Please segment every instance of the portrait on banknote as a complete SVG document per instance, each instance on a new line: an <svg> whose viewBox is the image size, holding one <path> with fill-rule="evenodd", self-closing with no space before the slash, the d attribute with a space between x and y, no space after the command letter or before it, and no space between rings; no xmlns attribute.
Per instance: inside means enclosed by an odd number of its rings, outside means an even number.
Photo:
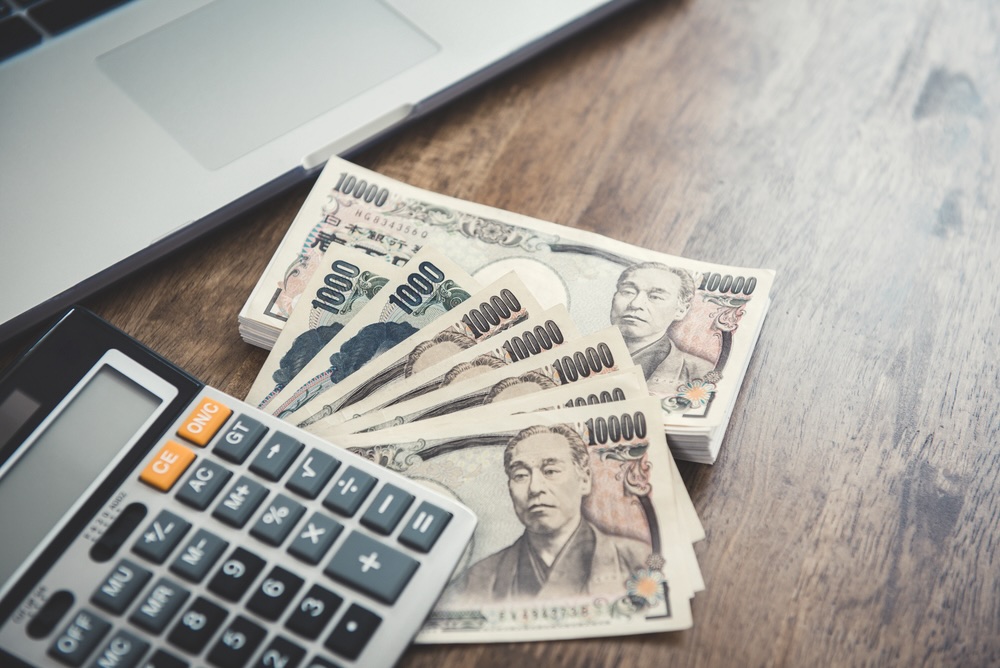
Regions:
<svg viewBox="0 0 1000 668"><path fill-rule="evenodd" d="M517 433L505 446L503 460L512 507L524 531L512 544L474 563L449 588L443 600L456 603L472 598L481 603L484 597L490 602L530 599L537 597L614 596L621 594L633 573L644 566L651 553L649 542L600 529L586 517L585 500L590 496L593 483L589 452L579 433L566 425L532 426Z"/></svg>
<svg viewBox="0 0 1000 668"><path fill-rule="evenodd" d="M635 363L641 367L651 393L672 393L680 383L705 378L716 366L715 362L680 348L671 334L670 327L681 321L690 310L695 294L695 281L689 272L655 262L646 262L628 266L618 278L610 310L610 322L619 328Z"/></svg>

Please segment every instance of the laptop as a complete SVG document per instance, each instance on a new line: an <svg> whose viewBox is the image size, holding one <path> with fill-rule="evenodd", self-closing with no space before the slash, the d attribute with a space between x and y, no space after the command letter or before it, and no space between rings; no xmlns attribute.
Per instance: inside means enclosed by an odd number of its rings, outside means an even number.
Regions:
<svg viewBox="0 0 1000 668"><path fill-rule="evenodd" d="M330 156L356 150L625 5L629 0L434 0L0 0L0 51L17 52L0 62L0 340L7 339L109 283L194 239L272 195L316 173Z"/></svg>

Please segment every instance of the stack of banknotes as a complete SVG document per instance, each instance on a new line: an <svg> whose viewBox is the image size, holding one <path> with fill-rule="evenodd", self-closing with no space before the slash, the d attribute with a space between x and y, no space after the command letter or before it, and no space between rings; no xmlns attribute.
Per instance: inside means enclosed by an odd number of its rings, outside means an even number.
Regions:
<svg viewBox="0 0 1000 668"><path fill-rule="evenodd" d="M311 432L453 496L473 509L481 519L469 550L416 640L420 642L500 642L619 635L690 628L692 599L704 585L692 545L705 535L672 456L713 462L768 307L772 271L722 267L664 255L591 234L419 190L335 158L329 162L240 316L245 339L272 349L246 400Z"/></svg>
<svg viewBox="0 0 1000 668"><path fill-rule="evenodd" d="M769 305L774 271L723 266L663 254L591 233L437 194L401 183L334 157L329 161L240 314L240 330L244 340L272 351L247 399L289 420L330 437L421 420L446 412L430 402L442 401L456 413L484 401L476 384L542 369L558 387L634 367L659 405L659 420L675 457L707 464L715 461ZM412 348L424 361L405 364L398 359ZM467 317L446 326L447 315ZM524 286L515 294L504 280ZM501 294L490 287L503 285L511 292Z"/></svg>

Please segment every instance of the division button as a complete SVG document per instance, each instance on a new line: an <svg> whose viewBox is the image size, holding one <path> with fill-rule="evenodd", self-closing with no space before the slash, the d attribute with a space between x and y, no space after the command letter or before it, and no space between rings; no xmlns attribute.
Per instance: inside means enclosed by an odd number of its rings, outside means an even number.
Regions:
<svg viewBox="0 0 1000 668"><path fill-rule="evenodd" d="M394 603L420 564L415 560L361 533L351 532L324 571L329 576L346 585L387 604Z"/></svg>
<svg viewBox="0 0 1000 668"><path fill-rule="evenodd" d="M239 600L266 564L264 560L258 556L242 548L236 548L224 562L208 585L208 589L214 593L232 602Z"/></svg>
<svg viewBox="0 0 1000 668"><path fill-rule="evenodd" d="M354 604L345 613L324 645L335 653L352 660L358 658L365 646L377 629L381 621L380 617L359 605Z"/></svg>
<svg viewBox="0 0 1000 668"><path fill-rule="evenodd" d="M189 415L177 432L178 436L197 445L204 447L214 436L232 414L232 410L210 397L203 397L200 403Z"/></svg>
<svg viewBox="0 0 1000 668"><path fill-rule="evenodd" d="M90 600L94 604L114 614L122 614L136 597L152 576L151 572L126 559L122 559L92 595Z"/></svg>
<svg viewBox="0 0 1000 668"><path fill-rule="evenodd" d="M242 475L233 485L213 511L212 515L224 523L237 528L242 528L262 502L267 495L267 490L259 483Z"/></svg>
<svg viewBox="0 0 1000 668"><path fill-rule="evenodd" d="M189 522L166 510L162 510L153 521L139 537L132 548L133 552L157 564L163 563L191 526Z"/></svg>
<svg viewBox="0 0 1000 668"><path fill-rule="evenodd" d="M264 618L273 621L278 619L302 586L303 579L276 565L263 580L252 597L248 601L247 608Z"/></svg>
<svg viewBox="0 0 1000 668"><path fill-rule="evenodd" d="M282 432L275 432L260 450L250 465L250 470L270 481L278 481L288 469L296 457L304 447L301 442Z"/></svg>
<svg viewBox="0 0 1000 668"><path fill-rule="evenodd" d="M352 466L345 470L323 502L326 507L344 516L350 517L354 515L377 481L374 477Z"/></svg>
<svg viewBox="0 0 1000 668"><path fill-rule="evenodd" d="M207 658L209 663L220 668L242 667L246 664L266 635L266 631L260 626L241 616L237 616L223 631L219 639L210 651Z"/></svg>
<svg viewBox="0 0 1000 668"><path fill-rule="evenodd" d="M376 532L385 535L390 534L395 528L406 511L411 506L414 496L391 484L385 484L361 518L361 523Z"/></svg>
<svg viewBox="0 0 1000 668"><path fill-rule="evenodd" d="M286 483L287 488L309 499L315 499L340 465L340 461L333 457L316 449L311 449L305 458Z"/></svg>
<svg viewBox="0 0 1000 668"><path fill-rule="evenodd" d="M177 493L177 499L189 506L198 510L205 510L217 495L228 480L232 476L232 472L216 463L209 460L202 460L194 469Z"/></svg>
<svg viewBox="0 0 1000 668"><path fill-rule="evenodd" d="M129 618L132 623L154 634L159 633L165 628L171 619L178 611L189 596L189 592L168 578L162 578L154 584L152 589Z"/></svg>
<svg viewBox="0 0 1000 668"><path fill-rule="evenodd" d="M111 624L84 608L74 615L67 626L48 649L49 656L69 666L79 666L94 649L111 628Z"/></svg>
<svg viewBox="0 0 1000 668"><path fill-rule="evenodd" d="M124 630L117 630L105 645L103 650L99 651L91 665L91 668L103 668L112 666L116 668L132 668L139 664L139 660L149 647L148 643Z"/></svg>
<svg viewBox="0 0 1000 668"><path fill-rule="evenodd" d="M317 564L343 530L343 525L331 518L321 513L314 513L298 533L288 549L291 554L310 564Z"/></svg>
<svg viewBox="0 0 1000 668"><path fill-rule="evenodd" d="M313 585L298 604L286 622L286 627L301 636L308 639L314 639L318 637L343 601L342 597L318 585Z"/></svg>
<svg viewBox="0 0 1000 668"><path fill-rule="evenodd" d="M175 559L170 567L171 571L192 582L200 582L220 557L228 545L226 541L203 529L199 529Z"/></svg>
<svg viewBox="0 0 1000 668"><path fill-rule="evenodd" d="M452 517L451 513L443 510L427 502L422 502L400 533L399 540L402 544L425 553L429 552L449 522Z"/></svg>
<svg viewBox="0 0 1000 668"><path fill-rule="evenodd" d="M222 458L237 464L242 464L267 431L267 427L260 422L244 415L239 415L232 425L219 440L213 448L213 452Z"/></svg>

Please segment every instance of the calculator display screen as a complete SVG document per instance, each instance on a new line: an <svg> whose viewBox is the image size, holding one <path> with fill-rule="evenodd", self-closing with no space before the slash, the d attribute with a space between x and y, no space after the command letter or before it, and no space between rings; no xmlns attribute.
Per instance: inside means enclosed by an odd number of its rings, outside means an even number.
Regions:
<svg viewBox="0 0 1000 668"><path fill-rule="evenodd" d="M160 398L114 368L104 365L94 374L5 474L0 489L0 583L5 582L59 521L161 405Z"/></svg>

